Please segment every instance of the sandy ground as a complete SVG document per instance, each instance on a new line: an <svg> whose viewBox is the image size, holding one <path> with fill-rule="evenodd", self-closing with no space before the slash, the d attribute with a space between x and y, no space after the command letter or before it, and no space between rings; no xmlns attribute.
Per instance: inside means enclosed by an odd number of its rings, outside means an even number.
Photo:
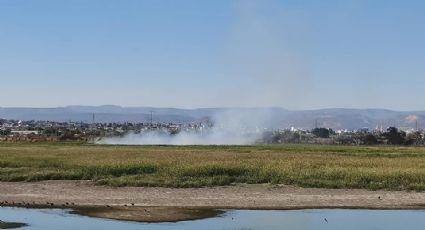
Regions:
<svg viewBox="0 0 425 230"><path fill-rule="evenodd" d="M27 204L46 205L58 207L70 206L75 207L111 206L124 207L175 207L208 208L243 209L289 209L312 208L360 208L383 209L405 209L425 208L425 193L398 191L382 191L327 189L300 188L291 186L254 185L243 185L206 188L188 188L182 189L135 187L121 187L117 188L101 186L96 186L87 181L47 181L34 183L22 182L0 182L0 205L6 201L9 205L14 204L14 206Z"/></svg>

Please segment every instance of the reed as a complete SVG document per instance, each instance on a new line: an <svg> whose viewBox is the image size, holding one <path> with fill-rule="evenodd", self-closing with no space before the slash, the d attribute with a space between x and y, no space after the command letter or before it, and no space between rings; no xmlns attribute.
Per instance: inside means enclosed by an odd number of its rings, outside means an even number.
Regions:
<svg viewBox="0 0 425 230"><path fill-rule="evenodd" d="M291 145L220 146L115 146L66 143L56 144L40 143L36 144L14 143L4 144L0 145L0 181L78 180L92 180L98 184L114 186L141 186L186 187L218 186L242 183L255 184L264 183L293 185L306 187L329 188L354 188L425 191L425 148L421 147L367 146Z"/></svg>

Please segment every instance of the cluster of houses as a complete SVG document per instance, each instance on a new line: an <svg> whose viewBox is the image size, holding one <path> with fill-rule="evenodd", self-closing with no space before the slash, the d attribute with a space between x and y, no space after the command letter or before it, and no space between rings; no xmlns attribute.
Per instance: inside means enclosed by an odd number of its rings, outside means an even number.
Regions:
<svg viewBox="0 0 425 230"><path fill-rule="evenodd" d="M71 121L67 122L43 121L33 121L12 120L0 119L0 141L7 142L26 141L30 142L47 141L89 141L95 138L121 136L128 134L129 132L136 133L144 132L153 130L170 134L171 135L176 134L182 131L189 132L202 132L213 125L211 123L205 122L182 124L164 123L95 123L75 122Z"/></svg>
<svg viewBox="0 0 425 230"><path fill-rule="evenodd" d="M139 133L148 132L153 130L162 133L172 135L182 132L194 132L198 133L207 132L215 125L208 120L200 122L180 124L168 123L94 123L76 122L34 121L10 120L0 119L0 142L9 142L26 141L30 142L53 141L74 141L91 142L98 138L123 136L129 133ZM421 129L376 128L372 130L365 128L354 130L334 130L326 128L317 128L309 130L292 127L287 129L265 129L255 130L256 133L262 133L256 142L262 144L275 143L279 144L288 143L343 144L398 144L421 145L425 145L425 131ZM235 131L242 134L245 132L253 132L242 128Z"/></svg>

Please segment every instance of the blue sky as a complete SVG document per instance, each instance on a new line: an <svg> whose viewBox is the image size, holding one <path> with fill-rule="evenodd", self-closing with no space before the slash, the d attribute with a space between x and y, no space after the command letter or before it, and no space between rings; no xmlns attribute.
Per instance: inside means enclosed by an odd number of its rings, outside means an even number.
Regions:
<svg viewBox="0 0 425 230"><path fill-rule="evenodd" d="M277 106L293 109L309 109L335 107L364 108L385 108L403 110L425 110L425 13L425 1L363 0L283 1L223 0L206 1L190 0L71 0L67 1L45 0L30 1L24 0L0 0L0 107L19 106L46 107L73 105L95 105L110 104L132 106L180 107L184 108L234 106L252 107L261 106Z"/></svg>

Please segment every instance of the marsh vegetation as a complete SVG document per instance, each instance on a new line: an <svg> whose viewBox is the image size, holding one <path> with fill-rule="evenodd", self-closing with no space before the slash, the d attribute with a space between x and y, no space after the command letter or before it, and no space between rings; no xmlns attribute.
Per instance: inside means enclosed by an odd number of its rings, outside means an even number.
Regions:
<svg viewBox="0 0 425 230"><path fill-rule="evenodd" d="M219 146L109 146L65 143L35 144L11 143L0 145L0 181L80 180L90 180L100 185L119 186L193 187L230 185L240 183L257 184L264 183L293 185L305 187L332 188L354 188L425 191L425 148L421 147L365 146L295 145Z"/></svg>

